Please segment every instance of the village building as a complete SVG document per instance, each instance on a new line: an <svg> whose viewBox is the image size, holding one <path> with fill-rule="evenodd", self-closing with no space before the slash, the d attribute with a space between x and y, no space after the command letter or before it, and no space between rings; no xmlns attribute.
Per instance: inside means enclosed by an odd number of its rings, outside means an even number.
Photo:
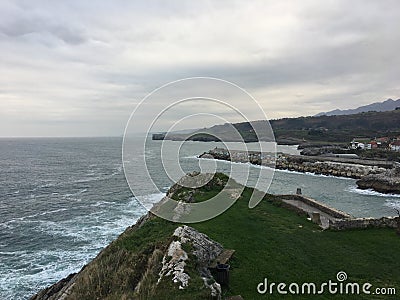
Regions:
<svg viewBox="0 0 400 300"><path fill-rule="evenodd" d="M397 140L393 142L390 145L390 149L393 151L400 151L400 140Z"/></svg>

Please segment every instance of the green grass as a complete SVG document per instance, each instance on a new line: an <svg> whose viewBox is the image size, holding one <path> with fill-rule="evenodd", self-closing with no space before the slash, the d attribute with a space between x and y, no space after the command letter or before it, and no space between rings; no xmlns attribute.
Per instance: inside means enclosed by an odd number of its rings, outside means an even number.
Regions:
<svg viewBox="0 0 400 300"><path fill-rule="evenodd" d="M258 294L256 286L266 278L271 282L299 283L308 282L320 283L336 279L337 272L344 271L349 275L347 282L370 283L375 287L395 287L400 294L400 238L392 229L373 229L341 231L324 231L301 215L281 207L275 196L268 196L254 209L248 209L248 200L252 192L252 188L245 188L241 198L223 214L211 220L190 225L222 244L226 249L236 249L234 257L231 261L230 282L229 288L224 288L224 296L241 294L245 299L398 299L400 296L344 295L331 295L327 293L318 296L298 295ZM192 255L188 261L187 271L191 277L189 287L184 290L179 290L170 277L166 277L157 285L158 274L161 268L161 259L172 239L172 234L175 228L180 225L154 217L147 221L139 228L129 228L115 241L100 253L98 257L81 272L71 295L72 299L151 299L207 299L209 294L195 268L196 262ZM194 193L195 201L204 201L221 189L219 185L215 190L207 186ZM185 188L176 192L184 195L190 191ZM133 291L139 283L139 293ZM221 175L216 175L220 179L227 179Z"/></svg>
<svg viewBox="0 0 400 300"><path fill-rule="evenodd" d="M376 287L395 287L400 290L400 237L396 235L394 230L382 229L353 230L340 232L336 231L322 231L304 217L276 205L266 199L253 209L248 209L247 202L252 190L246 187L242 199L238 200L228 211L216 218L193 226L223 244L225 248L236 249L230 276L230 287L225 291L226 295L235 295L240 294L246 299L266 299L267 295L259 295L256 289L258 283L263 281L264 277L273 282L297 283L310 282L320 283L330 280L335 280L337 271L345 271L349 277L347 282L370 283ZM399 298L387 296L375 297L371 295L363 296L340 295L334 296L327 294L315 297L296 295L274 295L268 295L268 299L353 299L395 299Z"/></svg>

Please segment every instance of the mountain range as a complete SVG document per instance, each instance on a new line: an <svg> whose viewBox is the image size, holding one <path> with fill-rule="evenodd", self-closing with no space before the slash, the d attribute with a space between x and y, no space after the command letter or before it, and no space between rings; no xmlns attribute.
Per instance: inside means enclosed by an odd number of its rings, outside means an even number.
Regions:
<svg viewBox="0 0 400 300"><path fill-rule="evenodd" d="M376 102L368 105L357 107L359 108L343 110L337 109L331 111L318 113L314 116L321 116L346 115L355 114L363 112L375 111L379 112L395 110L396 108L400 107L400 99L395 100L391 99L387 99L386 101L380 102Z"/></svg>

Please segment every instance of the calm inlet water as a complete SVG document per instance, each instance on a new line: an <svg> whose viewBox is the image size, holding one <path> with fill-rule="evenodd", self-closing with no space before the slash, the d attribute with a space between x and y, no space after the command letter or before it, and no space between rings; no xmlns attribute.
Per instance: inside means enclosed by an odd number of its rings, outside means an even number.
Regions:
<svg viewBox="0 0 400 300"><path fill-rule="evenodd" d="M55 282L73 272L77 271L128 226L132 225L145 211L132 194L128 187L124 177L121 159L121 138L69 138L65 139L0 139L0 299L26 299L42 288ZM394 215L390 205L400 201L399 196L389 196L367 191L356 190L355 180L281 171L276 171L269 193L292 193L300 186L305 194L356 216L371 216ZM160 169L161 165L157 158L160 151L160 141L149 141L147 155L156 158L148 161L148 167L157 184L161 193L147 195L148 201L157 202L172 183ZM181 149L179 156L183 170L188 172L199 169L199 161L195 156L222 144L214 143L188 142ZM229 162L217 162L218 170L229 172ZM250 184L254 181L258 167L250 167ZM278 147L280 151L296 153L294 147ZM137 147L142 147L142 140L138 138ZM137 174L138 181L143 180L143 174ZM139 159L133 152L131 160Z"/></svg>

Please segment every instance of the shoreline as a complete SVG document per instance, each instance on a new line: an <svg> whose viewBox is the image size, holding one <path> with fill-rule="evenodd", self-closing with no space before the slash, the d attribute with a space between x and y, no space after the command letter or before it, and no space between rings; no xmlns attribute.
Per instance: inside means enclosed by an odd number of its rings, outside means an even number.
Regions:
<svg viewBox="0 0 400 300"><path fill-rule="evenodd" d="M261 168L274 169L276 173L277 172L293 174L301 175L305 175L317 177L328 178L335 178L345 180L355 180L357 179L348 177L340 176L335 176L331 175L321 174L310 172L303 172L294 170L274 168L270 166L253 164L249 162L242 162L230 161L221 159L207 158L196 156L195 156L191 158L193 158L205 160L214 160L219 161L225 163L231 163L244 165L248 165L251 167L257 168Z"/></svg>
<svg viewBox="0 0 400 300"><path fill-rule="evenodd" d="M288 195L271 195L270 203L278 203L277 207L282 207L295 212L300 216L307 217L307 220L319 226L323 230L331 228L335 231L340 231L344 232L348 230L375 228L389 228L393 229L397 228L398 221L398 217L364 218L356 218L344 212L312 198L300 195L286 194ZM92 272L99 272L97 268L104 257L113 257L119 261L119 259L113 250L116 246L124 244L121 241L128 236L137 233L149 222L155 221L159 218L149 212L138 219L135 224L128 227L117 238L102 249L93 260L84 265L80 271L71 274L52 285L46 287L30 297L31 300L37 300L56 299L72 297L79 291L79 286L85 286L86 279ZM134 292L140 291L140 284L145 276L141 277L140 269L138 269L139 275L138 283L136 284ZM167 193L177 193L181 190L177 189L170 189ZM156 251L160 253L167 248L163 247ZM157 237L154 243L159 243L161 238ZM154 274L159 275L158 270ZM145 261L143 267L146 268ZM154 222L154 226L158 223ZM302 224L299 228L303 228ZM74 287L77 284L78 288Z"/></svg>
<svg viewBox="0 0 400 300"><path fill-rule="evenodd" d="M261 166L273 168L281 170L293 171L303 173L311 173L317 175L322 175L358 179L362 178L367 175L383 173L386 169L385 167L373 165L373 161L365 163L363 160L352 161L352 163L347 159L324 157L306 157L298 155L294 155L281 153L276 154L270 153L264 153L252 151L228 150L221 148L215 148L198 156L198 158L205 158L222 160L241 163L249 163L256 166ZM393 164L387 162L384 166L388 167Z"/></svg>

